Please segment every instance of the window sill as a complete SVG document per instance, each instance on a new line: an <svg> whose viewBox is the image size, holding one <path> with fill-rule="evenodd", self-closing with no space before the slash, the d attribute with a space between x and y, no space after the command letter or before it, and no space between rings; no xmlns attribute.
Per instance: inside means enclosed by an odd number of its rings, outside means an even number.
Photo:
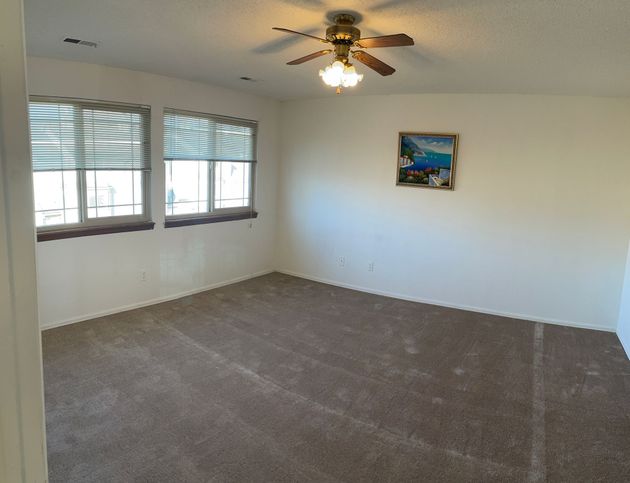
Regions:
<svg viewBox="0 0 630 483"><path fill-rule="evenodd" d="M148 230L153 230L155 223L152 221L142 221L144 222L124 223L114 225L81 227L66 229L51 230L41 231L37 233L37 241L39 242L78 237L97 235Z"/></svg>
<svg viewBox="0 0 630 483"><path fill-rule="evenodd" d="M231 221L249 219L258 217L258 213L254 211L253 212L235 213L215 215L210 215L195 217L172 219L167 219L164 224L165 228L171 228L185 226L204 224L224 222Z"/></svg>

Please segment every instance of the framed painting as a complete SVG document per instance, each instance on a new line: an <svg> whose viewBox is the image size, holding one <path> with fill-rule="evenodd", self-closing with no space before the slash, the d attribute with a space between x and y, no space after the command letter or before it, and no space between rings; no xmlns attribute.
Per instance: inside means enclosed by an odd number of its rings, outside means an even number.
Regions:
<svg viewBox="0 0 630 483"><path fill-rule="evenodd" d="M397 185L452 190L454 189L454 181L458 142L458 134L424 133L414 133L400 132L399 137L397 172Z"/></svg>

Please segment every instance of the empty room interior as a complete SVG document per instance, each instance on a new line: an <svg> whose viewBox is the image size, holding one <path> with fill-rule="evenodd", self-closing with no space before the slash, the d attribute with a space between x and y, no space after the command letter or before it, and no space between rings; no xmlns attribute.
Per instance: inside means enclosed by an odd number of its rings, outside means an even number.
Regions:
<svg viewBox="0 0 630 483"><path fill-rule="evenodd" d="M625 0L115 0L0 0L0 482L42 482L521 481L630 482L630 108L630 3Z"/></svg>

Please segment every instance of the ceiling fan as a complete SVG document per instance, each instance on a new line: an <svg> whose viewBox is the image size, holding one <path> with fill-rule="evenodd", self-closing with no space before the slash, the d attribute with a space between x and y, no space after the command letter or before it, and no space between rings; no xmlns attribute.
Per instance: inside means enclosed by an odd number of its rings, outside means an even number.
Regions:
<svg viewBox="0 0 630 483"><path fill-rule="evenodd" d="M341 88L354 86L362 80L363 76L359 74L349 60L350 56L383 76L394 74L395 69L382 61L362 50L355 50L354 48L362 49L404 46L414 45L413 39L404 33L373 37L361 38L361 31L354 26L355 18L352 14L342 13L334 17L335 24L326 28L326 39L316 36L279 27L273 27L274 30L305 36L327 44L331 44L331 48L318 51L291 61L287 65L298 65L325 55L334 54L334 61L323 70L320 70L320 75L326 84L337 88L337 93L341 93Z"/></svg>

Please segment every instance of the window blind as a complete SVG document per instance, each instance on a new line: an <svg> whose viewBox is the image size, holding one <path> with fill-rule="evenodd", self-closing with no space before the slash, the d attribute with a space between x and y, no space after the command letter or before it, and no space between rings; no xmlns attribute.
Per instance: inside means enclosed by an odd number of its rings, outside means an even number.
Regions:
<svg viewBox="0 0 630 483"><path fill-rule="evenodd" d="M150 152L150 109L145 106L128 105L78 100L60 100L35 98L30 101L29 113L30 121L33 167L34 171L78 170L138 170L149 171L151 167Z"/></svg>
<svg viewBox="0 0 630 483"><path fill-rule="evenodd" d="M165 109L164 114L164 160L191 160L224 161L252 163L256 162L256 146L257 122L233 118Z"/></svg>

